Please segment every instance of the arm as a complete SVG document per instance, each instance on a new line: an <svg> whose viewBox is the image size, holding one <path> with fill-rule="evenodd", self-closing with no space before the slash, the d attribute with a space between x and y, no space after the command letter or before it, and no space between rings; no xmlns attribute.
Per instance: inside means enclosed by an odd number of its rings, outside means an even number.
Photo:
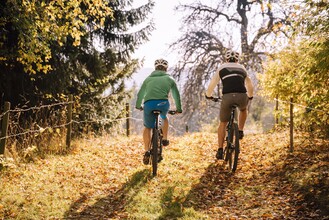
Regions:
<svg viewBox="0 0 329 220"><path fill-rule="evenodd" d="M176 107L177 112L182 112L181 103L180 95L179 91L175 82L174 83L172 89L172 95L174 99Z"/></svg>
<svg viewBox="0 0 329 220"><path fill-rule="evenodd" d="M254 91L253 86L251 79L247 76L245 79L245 85L247 90L247 94L249 98L252 98L253 96L253 89Z"/></svg>
<svg viewBox="0 0 329 220"><path fill-rule="evenodd" d="M145 81L144 81L137 95L137 99L136 102L135 107L139 109L140 107L141 109L142 102L145 95L146 84Z"/></svg>
<svg viewBox="0 0 329 220"><path fill-rule="evenodd" d="M220 80L219 73L220 72L216 72L213 76L206 92L206 97L211 97L214 89L216 87Z"/></svg>

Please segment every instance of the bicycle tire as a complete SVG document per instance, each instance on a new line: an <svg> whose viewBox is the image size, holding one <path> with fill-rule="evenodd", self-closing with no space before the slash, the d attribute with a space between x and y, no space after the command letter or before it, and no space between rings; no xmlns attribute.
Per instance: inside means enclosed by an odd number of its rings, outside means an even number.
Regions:
<svg viewBox="0 0 329 220"><path fill-rule="evenodd" d="M237 123L234 123L232 127L232 137L230 153L229 164L229 169L233 172L235 172L237 168L238 163L238 159L240 150L239 141L239 132Z"/></svg>
<svg viewBox="0 0 329 220"><path fill-rule="evenodd" d="M228 149L232 148L230 147L233 140L233 127L230 123L226 126L228 126L227 129L226 146L224 149L224 160L225 162L229 162L230 164L230 161L229 161L231 157L231 151Z"/></svg>
<svg viewBox="0 0 329 220"><path fill-rule="evenodd" d="M162 159L162 152L163 148L161 147L163 147L162 142L163 136L163 132L161 128L159 130L159 135L158 148L159 152L158 150L158 161L159 163Z"/></svg>
<svg viewBox="0 0 329 220"><path fill-rule="evenodd" d="M151 159L152 165L152 172L153 176L155 176L157 175L158 159L158 151L159 137L158 130L155 128L153 128L152 137L152 146L151 153L152 161Z"/></svg>

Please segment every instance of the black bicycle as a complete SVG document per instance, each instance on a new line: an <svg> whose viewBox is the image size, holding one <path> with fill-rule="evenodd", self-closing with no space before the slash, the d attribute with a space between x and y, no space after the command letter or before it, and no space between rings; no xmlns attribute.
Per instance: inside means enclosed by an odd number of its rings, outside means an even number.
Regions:
<svg viewBox="0 0 329 220"><path fill-rule="evenodd" d="M224 148L224 161L229 164L228 165L229 170L233 172L235 172L237 168L238 163L238 159L240 151L239 134L238 124L237 117L238 119L237 105L233 105L232 107L231 105L231 112L229 121L226 128L227 133L226 140L226 145ZM213 98L215 97L211 98L212 101L217 102L221 99L219 98Z"/></svg>
<svg viewBox="0 0 329 220"><path fill-rule="evenodd" d="M162 120L160 116L161 111L157 110L152 111L152 112L156 117L156 121L155 126L152 130L152 136L150 144L150 151L152 168L152 172L153 176L156 176L157 175L158 163L163 159L162 154L162 140L163 136L162 127ZM178 112L174 110L169 110L168 113L172 115L176 114Z"/></svg>

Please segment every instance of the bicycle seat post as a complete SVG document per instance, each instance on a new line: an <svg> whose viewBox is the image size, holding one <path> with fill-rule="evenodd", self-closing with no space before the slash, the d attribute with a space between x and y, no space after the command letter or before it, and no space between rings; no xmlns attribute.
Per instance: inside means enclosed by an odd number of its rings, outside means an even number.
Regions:
<svg viewBox="0 0 329 220"><path fill-rule="evenodd" d="M236 116L238 116L237 111L237 107L239 106L236 105L234 105L230 108L232 109L232 113L234 117L234 122L237 122L238 121L238 117Z"/></svg>
<svg viewBox="0 0 329 220"><path fill-rule="evenodd" d="M160 111L158 110L154 110L151 112L155 115L156 119L156 129L157 129L161 126L160 123L159 119Z"/></svg>

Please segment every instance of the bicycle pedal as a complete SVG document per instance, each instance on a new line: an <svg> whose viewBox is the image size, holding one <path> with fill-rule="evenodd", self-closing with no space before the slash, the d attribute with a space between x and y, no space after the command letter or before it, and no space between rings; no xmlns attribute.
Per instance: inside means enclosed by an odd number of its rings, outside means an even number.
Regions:
<svg viewBox="0 0 329 220"><path fill-rule="evenodd" d="M162 155L158 155L158 163L160 163L163 159Z"/></svg>

